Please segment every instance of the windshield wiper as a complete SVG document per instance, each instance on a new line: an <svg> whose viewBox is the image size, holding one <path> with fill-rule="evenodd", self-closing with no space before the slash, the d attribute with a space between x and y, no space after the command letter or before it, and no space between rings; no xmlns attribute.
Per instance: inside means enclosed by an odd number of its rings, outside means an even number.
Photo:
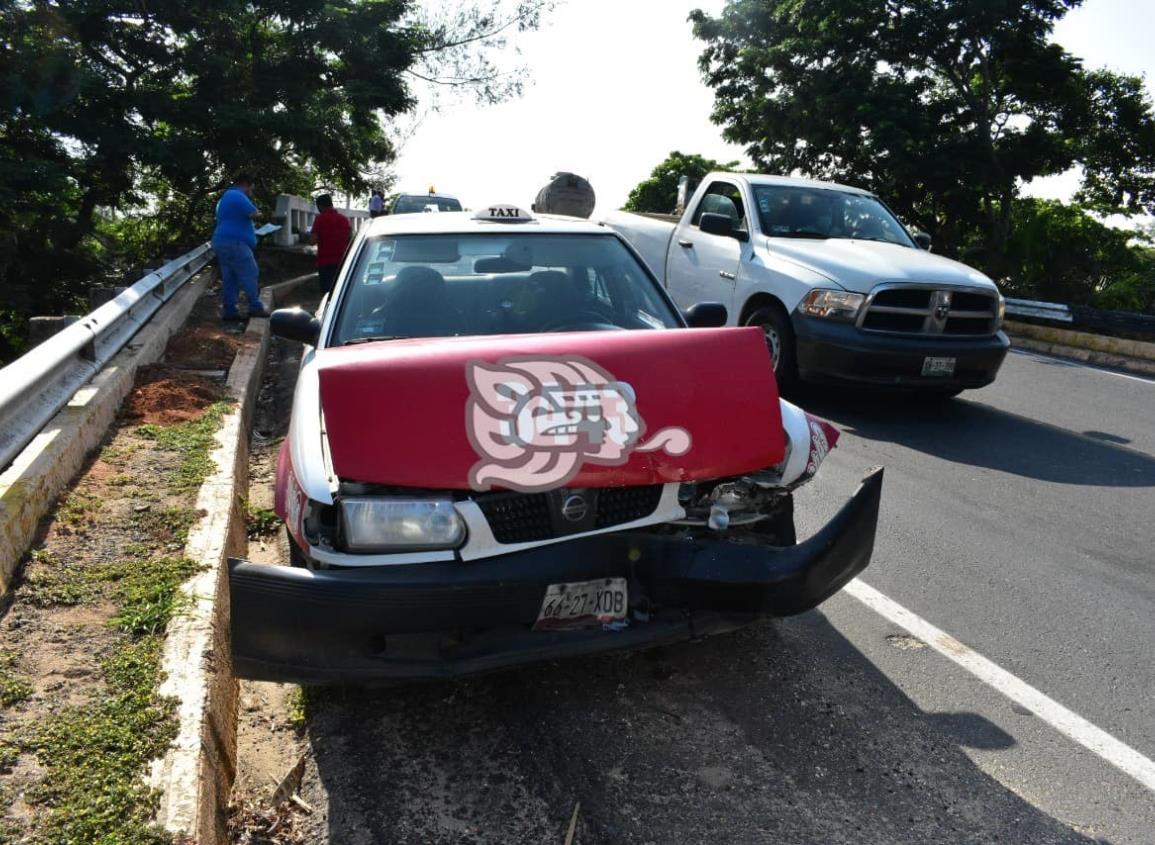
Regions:
<svg viewBox="0 0 1155 845"><path fill-rule="evenodd" d="M776 237L812 239L827 239L831 237L830 235L809 231L797 231L786 233L777 233L771 236Z"/></svg>
<svg viewBox="0 0 1155 845"><path fill-rule="evenodd" d="M343 342L341 346L359 344L372 342L387 341L403 339L409 339L408 336L395 336L376 335L372 336L368 336L353 338Z"/></svg>

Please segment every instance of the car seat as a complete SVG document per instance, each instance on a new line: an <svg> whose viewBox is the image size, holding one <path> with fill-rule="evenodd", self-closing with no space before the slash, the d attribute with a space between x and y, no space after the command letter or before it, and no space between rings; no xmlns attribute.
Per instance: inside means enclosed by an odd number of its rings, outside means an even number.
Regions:
<svg viewBox="0 0 1155 845"><path fill-rule="evenodd" d="M434 337L458 335L467 332L465 321L453 306L448 296L444 277L437 271L425 266L408 266L399 271L395 279L385 309L383 334L403 337Z"/></svg>

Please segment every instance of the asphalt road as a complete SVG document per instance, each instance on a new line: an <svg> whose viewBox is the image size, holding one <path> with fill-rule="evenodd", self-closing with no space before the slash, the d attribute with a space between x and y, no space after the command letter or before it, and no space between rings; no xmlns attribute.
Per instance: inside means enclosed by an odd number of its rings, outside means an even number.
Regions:
<svg viewBox="0 0 1155 845"><path fill-rule="evenodd" d="M317 811L304 822L308 841L347 844L395 842L562 842L577 804L577 843L1155 843L1155 794L850 596L842 593L814 612L701 642L649 652L561 662L464 682L381 691L333 690L315 700L302 748L310 758L301 794ZM888 467L875 561L861 579L1149 758L1155 758L1155 383L1033 356L1012 353L996 385L934 408L867 394L809 395L801 404L838 424L845 434L814 483L799 493L796 510L802 537L814 531L848 495L867 466Z"/></svg>

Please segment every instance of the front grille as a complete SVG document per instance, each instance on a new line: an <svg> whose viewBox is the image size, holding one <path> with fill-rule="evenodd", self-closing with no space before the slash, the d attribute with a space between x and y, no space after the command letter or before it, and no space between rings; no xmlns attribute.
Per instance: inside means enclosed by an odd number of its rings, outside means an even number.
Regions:
<svg viewBox="0 0 1155 845"><path fill-rule="evenodd" d="M526 494L509 492L488 494L477 498L477 503L487 521L496 540L501 543L512 543L529 542L547 539L553 536L553 523L551 517L550 498L548 494Z"/></svg>
<svg viewBox="0 0 1155 845"><path fill-rule="evenodd" d="M598 491L596 526L600 529L633 521L652 514L657 508L662 492L661 484L637 487L609 488Z"/></svg>
<svg viewBox="0 0 1155 845"><path fill-rule="evenodd" d="M866 331L907 334L965 336L990 336L998 330L997 294L924 287L886 287L875 292L859 321L859 327Z"/></svg>
<svg viewBox="0 0 1155 845"><path fill-rule="evenodd" d="M581 490L580 494L587 501L590 512L578 523L566 521L560 514L561 504L576 491L564 490L530 494L509 492L480 494L475 500L497 541L506 544L541 541L571 534L612 527L649 516L657 509L662 493L662 485Z"/></svg>

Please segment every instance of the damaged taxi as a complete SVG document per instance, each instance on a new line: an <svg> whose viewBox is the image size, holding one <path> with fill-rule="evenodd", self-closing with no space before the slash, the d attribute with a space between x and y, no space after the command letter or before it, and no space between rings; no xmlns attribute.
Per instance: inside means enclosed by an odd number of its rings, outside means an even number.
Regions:
<svg viewBox="0 0 1155 845"><path fill-rule="evenodd" d="M792 491L812 478L838 437L836 429L779 398L766 343L759 328L725 328L725 306L708 302L680 311L627 241L609 227L571 218L536 216L513 206L492 206L478 212L379 217L357 235L335 287L316 316L298 308L272 314L273 333L305 344L289 429L276 468L276 508L290 534L291 566L230 561L231 635L235 670L240 677L312 683L367 683L450 677L572 655L663 644L733 629L762 617L800 613L824 601L869 564L874 542L883 472L875 468L824 528L799 543L795 537Z"/></svg>

